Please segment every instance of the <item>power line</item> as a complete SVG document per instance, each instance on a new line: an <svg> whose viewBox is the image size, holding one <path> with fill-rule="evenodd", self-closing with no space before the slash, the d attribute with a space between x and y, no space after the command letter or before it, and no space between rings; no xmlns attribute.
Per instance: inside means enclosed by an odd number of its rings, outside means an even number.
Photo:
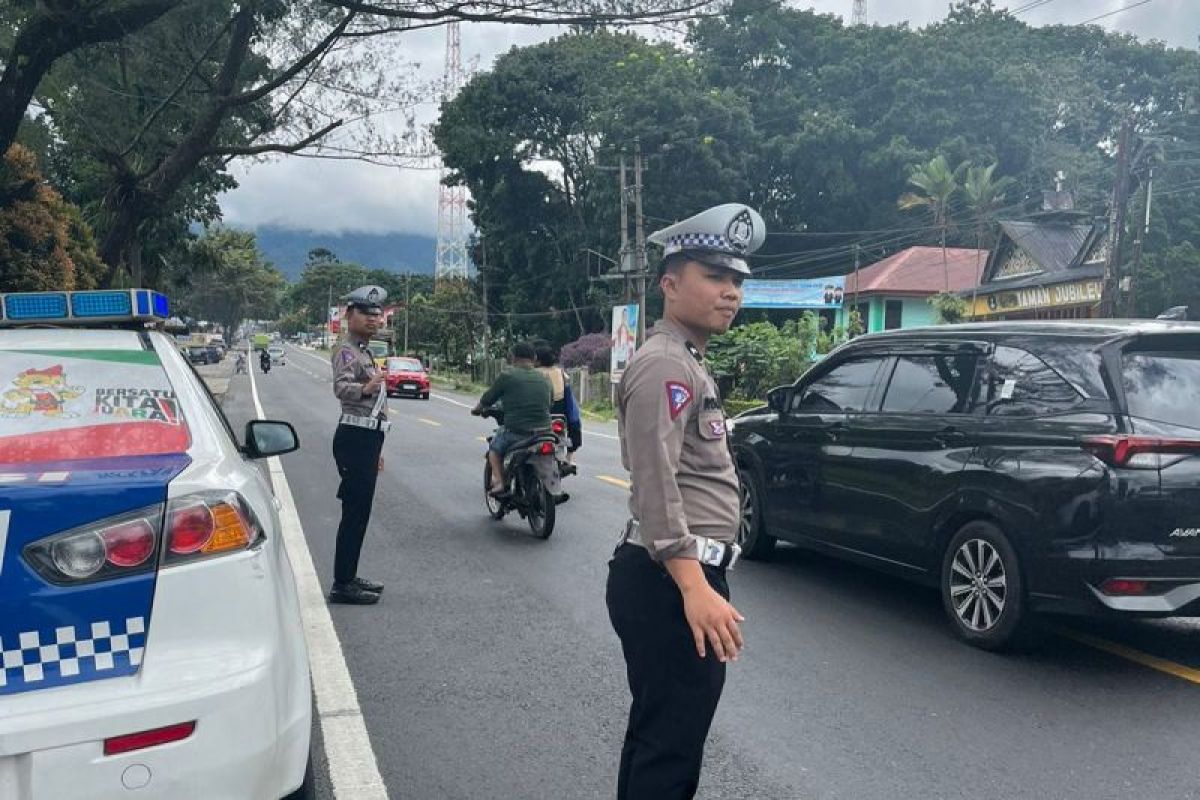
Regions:
<svg viewBox="0 0 1200 800"><path fill-rule="evenodd" d="M1139 2L1135 2L1116 10L1104 13L1079 23L1077 25L1086 25L1108 17L1113 16L1140 6L1147 4L1153 0L1139 0Z"/></svg>
<svg viewBox="0 0 1200 800"><path fill-rule="evenodd" d="M1010 11L1009 12L1010 15L1015 16L1048 4L1055 1L1053 0L1034 0L1033 2L1029 2L1024 5Z"/></svg>

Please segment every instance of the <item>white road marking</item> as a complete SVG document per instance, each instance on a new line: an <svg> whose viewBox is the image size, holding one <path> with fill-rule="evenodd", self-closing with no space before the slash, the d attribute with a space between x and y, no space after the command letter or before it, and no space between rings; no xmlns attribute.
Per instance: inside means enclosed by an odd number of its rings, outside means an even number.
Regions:
<svg viewBox="0 0 1200 800"><path fill-rule="evenodd" d="M9 510L0 511L0 572L3 572L3 565L11 511Z"/></svg>
<svg viewBox="0 0 1200 800"><path fill-rule="evenodd" d="M308 357L320 363L327 368L330 367L329 362L325 359L303 350L296 348L291 348L294 353Z"/></svg>
<svg viewBox="0 0 1200 800"><path fill-rule="evenodd" d="M436 399L464 408L469 409L473 408L473 406L439 394L431 393L431 396Z"/></svg>
<svg viewBox="0 0 1200 800"><path fill-rule="evenodd" d="M354 686L314 566L291 491L279 457L268 459L270 476L280 505L280 516L286 550L292 563L299 594L319 719L335 798L353 798L357 800L387 800L388 796L364 722ZM262 420L264 414L252 371L251 388L257 417Z"/></svg>

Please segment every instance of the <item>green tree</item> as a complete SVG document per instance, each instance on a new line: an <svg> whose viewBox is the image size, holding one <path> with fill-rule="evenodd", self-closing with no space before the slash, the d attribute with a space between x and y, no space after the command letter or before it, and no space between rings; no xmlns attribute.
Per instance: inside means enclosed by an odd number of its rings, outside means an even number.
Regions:
<svg viewBox="0 0 1200 800"><path fill-rule="evenodd" d="M64 201L60 194L46 184L32 153L21 145L12 145L2 161L8 182L0 187L6 202L0 202L0 291L67 290L93 288L102 269L90 231L84 223L77 208Z"/></svg>
<svg viewBox="0 0 1200 800"><path fill-rule="evenodd" d="M971 215L975 230L976 266L972 290L970 313L974 314L975 303L979 284L982 276L982 252L986 243L990 250L991 242L985 240L989 229L994 223L997 212L1004 206L1007 190L1015 181L1006 175L998 178L992 177L998 164L994 163L986 167L972 166L968 168L965 180L961 186L966 207Z"/></svg>
<svg viewBox="0 0 1200 800"><path fill-rule="evenodd" d="M908 192L901 195L897 202L898 207L904 210L923 208L931 213L934 225L939 231L943 260L945 284L944 291L949 292L950 286L947 251L947 235L951 224L950 219L951 202L961 188L961 180L969 165L964 161L952 170L944 156L938 155L927 163L913 168L908 179L909 184L918 189L920 193Z"/></svg>
<svg viewBox="0 0 1200 800"><path fill-rule="evenodd" d="M229 337L246 319L273 319L278 315L282 296L286 283L283 275L266 261L259 250L253 233L225 228L208 229L191 247L191 270L186 274L175 275L171 291L177 308L182 314L219 323Z"/></svg>

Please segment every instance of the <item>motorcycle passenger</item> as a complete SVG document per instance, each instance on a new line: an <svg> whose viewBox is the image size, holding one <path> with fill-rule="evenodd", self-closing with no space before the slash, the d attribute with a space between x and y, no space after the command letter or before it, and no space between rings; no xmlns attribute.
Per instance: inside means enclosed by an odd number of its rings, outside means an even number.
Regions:
<svg viewBox="0 0 1200 800"><path fill-rule="evenodd" d="M559 365L557 352L547 342L539 342L536 347L538 370L550 382L552 389L551 414L566 417L569 443L567 449L567 463L572 465L575 451L581 446L582 433L581 428L581 415L570 385L568 376Z"/></svg>
<svg viewBox="0 0 1200 800"><path fill-rule="evenodd" d="M505 493L506 482L503 472L503 457L511 447L541 431L550 429L551 386L544 376L535 369L536 353L533 346L526 342L517 342L512 348L510 355L511 367L500 374L471 411L472 415L481 415L484 409L502 401L505 423L498 428L489 445L488 457L492 479L489 493L495 496Z"/></svg>

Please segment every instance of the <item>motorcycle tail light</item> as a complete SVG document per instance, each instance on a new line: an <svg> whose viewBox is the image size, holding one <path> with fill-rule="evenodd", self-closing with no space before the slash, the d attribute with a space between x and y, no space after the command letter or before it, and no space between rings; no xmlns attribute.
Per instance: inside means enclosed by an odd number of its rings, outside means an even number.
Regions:
<svg viewBox="0 0 1200 800"><path fill-rule="evenodd" d="M555 445L551 442L542 442L538 450L540 455L552 455L555 451Z"/></svg>
<svg viewBox="0 0 1200 800"><path fill-rule="evenodd" d="M562 435L565 431L565 426L562 420L556 419L552 421L552 432L557 435Z"/></svg>

